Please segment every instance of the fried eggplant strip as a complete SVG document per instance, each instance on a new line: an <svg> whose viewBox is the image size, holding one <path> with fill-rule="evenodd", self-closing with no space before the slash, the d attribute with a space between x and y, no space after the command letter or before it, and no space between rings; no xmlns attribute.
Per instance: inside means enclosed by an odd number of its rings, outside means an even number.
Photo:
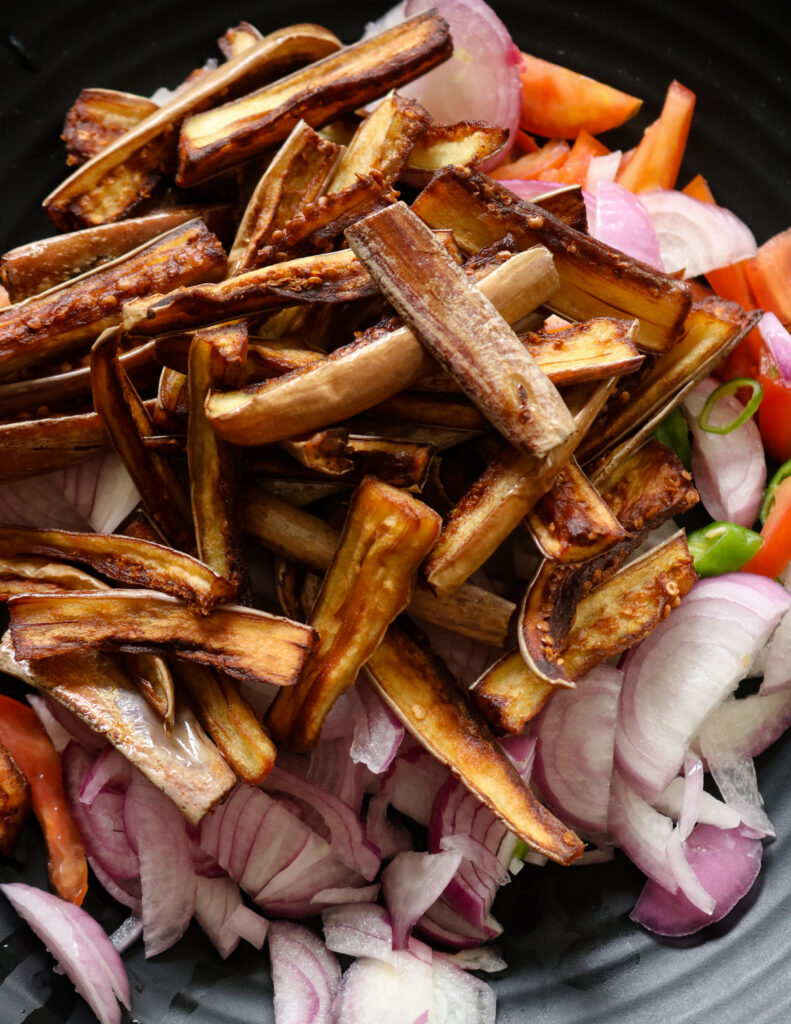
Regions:
<svg viewBox="0 0 791 1024"><path fill-rule="evenodd" d="M118 359L119 330L107 330L94 344L91 354L91 376L94 405L105 427L111 443L123 461L139 492L150 517L162 534L172 545L181 550L192 550L194 540L189 504L178 476L166 458L148 450L143 439L155 432L150 417Z"/></svg>
<svg viewBox="0 0 791 1024"><path fill-rule="evenodd" d="M523 658L535 673L549 682L568 683L570 679L559 660L565 651L576 608L582 598L613 575L651 531L670 519L686 512L699 500L691 476L669 448L654 439L630 456L599 482L600 495L627 533L624 539L602 555L583 564L566 566L547 560L540 567L525 596L519 622L519 641Z"/></svg>
<svg viewBox="0 0 791 1024"><path fill-rule="evenodd" d="M415 101L391 93L358 127L327 188L328 193L339 192L353 185L360 176L364 177L375 171L379 173L386 185L393 184L400 176L418 139L424 138L430 122L429 114Z"/></svg>
<svg viewBox="0 0 791 1024"><path fill-rule="evenodd" d="M67 113L63 128L62 138L65 143L68 155L67 164L71 166L82 164L158 110L158 104L144 97L120 91L98 88L84 88Z"/></svg>
<svg viewBox="0 0 791 1024"><path fill-rule="evenodd" d="M183 187L190 186L226 168L248 160L283 140L301 118L315 128L328 123L340 115L357 108L428 71L451 55L452 43L446 21L429 11L313 64L306 68L240 99L189 118L181 127L177 184Z"/></svg>
<svg viewBox="0 0 791 1024"><path fill-rule="evenodd" d="M669 540L621 570L580 601L563 659L566 673L571 680L576 680L609 657L618 655L643 639L675 608L697 580L684 535L682 530ZM537 680L541 680L524 661L517 650L482 676L471 691L476 705L497 731L520 733L535 712Z"/></svg>
<svg viewBox="0 0 791 1024"><path fill-rule="evenodd" d="M451 125L429 124L412 147L406 165L406 172L414 173L431 174L448 165L476 166L493 156L504 146L508 139L508 130L488 123L463 121Z"/></svg>
<svg viewBox="0 0 791 1024"><path fill-rule="evenodd" d="M151 591L115 590L105 592L52 595L22 595L9 601L14 649L19 657L31 659L45 658L93 646L108 650L173 654L180 658L223 669L235 677L254 683L292 686L297 681L316 634L309 626L239 606L221 605L205 616L196 615L181 601Z"/></svg>
<svg viewBox="0 0 791 1024"><path fill-rule="evenodd" d="M345 302L372 296L377 291L366 270L348 249L323 255L314 255L251 271L223 282L179 289L169 294L127 303L124 309L124 328L131 333L153 335L193 327L200 327L246 315L280 309L297 303L314 302Z"/></svg>
<svg viewBox="0 0 791 1024"><path fill-rule="evenodd" d="M151 417L153 425L159 430L175 436L181 433L184 427L188 412L188 394L186 374L164 368L160 375L155 406ZM160 442L161 438L148 436L146 440L147 446L151 448L152 442Z"/></svg>
<svg viewBox="0 0 791 1024"><path fill-rule="evenodd" d="M379 693L413 735L444 764L513 832L533 849L562 864L567 864L583 853L583 843L538 802L493 738L483 720L468 707L444 664L432 653L425 637L413 630L407 631L400 623L391 627L365 667L365 672Z"/></svg>
<svg viewBox="0 0 791 1024"><path fill-rule="evenodd" d="M94 413L67 416L60 416L0 425L0 447L4 455L0 463L0 481L32 476L82 462L101 454L107 448L108 440L106 431L100 417Z"/></svg>
<svg viewBox="0 0 791 1024"><path fill-rule="evenodd" d="M533 508L536 503L551 487L558 473L565 466L606 400L614 382L610 381L602 384L581 386L586 389L595 388L574 415L575 431L568 440L545 456L527 455L509 446L493 461L447 517L440 537L424 566L425 577L430 587L440 596L447 596L477 570Z"/></svg>
<svg viewBox="0 0 791 1024"><path fill-rule="evenodd" d="M278 442L280 448L310 472L332 477L345 477L354 472L355 462L349 457L348 436L346 429L338 427L325 429L303 437Z"/></svg>
<svg viewBox="0 0 791 1024"><path fill-rule="evenodd" d="M15 657L8 632L0 645L0 668L58 701L99 734L104 736L158 788L170 798L193 825L199 823L203 816L224 798L237 782L235 776L193 715L183 707L177 708L173 730L169 735L162 729L162 723L113 658L95 651L57 656L31 664Z"/></svg>
<svg viewBox="0 0 791 1024"><path fill-rule="evenodd" d="M9 858L14 856L17 840L31 807L30 793L28 784L9 752L0 743L0 855Z"/></svg>
<svg viewBox="0 0 791 1024"><path fill-rule="evenodd" d="M341 539L326 575L317 601L308 618L320 639L297 686L278 694L266 717L275 739L299 753L315 745L327 714L340 694L354 683L361 668L378 645L389 624L409 603L417 569L436 538L441 523L438 515L427 506L404 493L369 476L357 490L350 506Z"/></svg>
<svg viewBox="0 0 791 1024"><path fill-rule="evenodd" d="M243 384L246 374L248 334L246 324L232 324L195 332L190 346L187 378L189 413L187 428L187 453L189 472L192 514L199 558L230 584L233 593L237 591L244 576L244 570L239 544L239 527L236 500L236 458L230 447L214 433L205 416L204 406L206 397L212 387L238 387Z"/></svg>
<svg viewBox="0 0 791 1024"><path fill-rule="evenodd" d="M279 555L317 570L326 570L331 563L340 540L340 534L318 517L259 489L250 487L243 490L242 503L243 527L249 535ZM439 599L419 580L413 591L409 609L411 613L487 644L503 646L515 607L510 601L470 584L464 584L446 599Z"/></svg>
<svg viewBox="0 0 791 1024"><path fill-rule="evenodd" d="M116 259L167 232L198 217L202 218L211 232L225 236L231 208L226 206L216 205L204 207L193 206L177 207L114 223L50 237L12 249L0 258L0 278L7 289L12 302L20 302Z"/></svg>
<svg viewBox="0 0 791 1024"><path fill-rule="evenodd" d="M192 87L180 93L83 165L45 199L44 205L53 221L63 229L86 223L100 223L116 219L124 213L128 206L125 194L113 203L112 186L130 164L145 159L146 152L164 139L170 151L169 135L185 117L220 100L262 74L275 78L286 70L333 52L341 45L333 34L314 25L297 25L272 33L233 59L206 75Z"/></svg>
<svg viewBox="0 0 791 1024"><path fill-rule="evenodd" d="M657 423L685 398L759 321L756 312L746 312L734 303L714 297L695 305L686 321L684 338L672 349L658 358L630 390L616 392L596 427L581 447L579 457L583 465L628 435L632 435L634 442L639 444ZM636 428L644 426L637 437L634 432Z"/></svg>
<svg viewBox="0 0 791 1024"><path fill-rule="evenodd" d="M317 199L341 151L340 147L322 138L304 122L300 120L277 152L258 183L248 203L238 228L228 259L228 277L238 276L260 265L259 252L270 244L273 234L283 229L305 204Z"/></svg>
<svg viewBox="0 0 791 1024"><path fill-rule="evenodd" d="M210 395L207 405L207 414L215 430L224 438L238 444L262 444L312 431L355 415L412 385L423 376L434 371L436 366L409 327L401 326L369 338L364 336L311 366L242 392ZM490 273L480 281L478 288L508 322L515 322L542 301L554 285L541 249L514 256L502 252Z"/></svg>
<svg viewBox="0 0 791 1024"><path fill-rule="evenodd" d="M610 318L595 318L554 333L528 332L518 335L536 360L539 366L556 386L569 385L630 374L639 369L645 358L637 349L634 342L639 322Z"/></svg>
<svg viewBox="0 0 791 1024"><path fill-rule="evenodd" d="M31 299L0 311L0 374L7 374L55 357L61 353L87 347L87 343L106 329L122 322L122 304L130 298L157 292L167 292L179 286L219 278L225 265L225 255L219 241L197 217L114 261Z"/></svg>
<svg viewBox="0 0 791 1024"><path fill-rule="evenodd" d="M178 551L145 541L116 535L0 527L0 557L13 558L21 554L61 558L81 563L110 578L129 585L155 589L182 599L206 613L220 600L226 600L234 595L234 590L209 566Z"/></svg>
<svg viewBox="0 0 791 1024"><path fill-rule="evenodd" d="M217 41L218 47L227 61L245 52L264 37L255 26L243 20L237 25L230 28Z"/></svg>
<svg viewBox="0 0 791 1024"><path fill-rule="evenodd" d="M681 335L692 302L689 286L617 251L570 227L538 205L520 200L504 186L473 170L455 167L439 171L413 204L413 211L432 228L451 228L461 248L471 253L511 232L521 249L541 243L551 252L561 284L546 304L565 319L582 321L605 315L639 320L641 325L635 342L642 351L659 353L671 348Z"/></svg>
<svg viewBox="0 0 791 1024"><path fill-rule="evenodd" d="M174 664L174 671L180 684L184 687L200 721L226 761L238 776L249 785L258 785L270 772L275 764L276 749L248 702L241 696L235 680L221 672L215 672L201 665L181 661Z"/></svg>
<svg viewBox="0 0 791 1024"><path fill-rule="evenodd" d="M348 243L396 310L426 347L495 426L520 451L541 455L565 442L575 428L570 415L559 394L502 317L453 262L431 232L403 203L397 203L356 223L345 232ZM546 276L553 277L552 259L546 254Z"/></svg>
<svg viewBox="0 0 791 1024"><path fill-rule="evenodd" d="M601 554L626 538L626 531L572 457L556 478L551 488L536 504L526 517L526 524L542 554L547 558L562 563L580 563Z"/></svg>

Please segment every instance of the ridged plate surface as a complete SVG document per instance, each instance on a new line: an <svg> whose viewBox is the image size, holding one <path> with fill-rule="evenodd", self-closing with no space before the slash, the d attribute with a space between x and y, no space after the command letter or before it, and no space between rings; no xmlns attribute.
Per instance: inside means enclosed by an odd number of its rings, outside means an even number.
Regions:
<svg viewBox="0 0 791 1024"><path fill-rule="evenodd" d="M495 980L501 1024L778 1024L791 1020L791 744L786 739L758 761L759 782L779 838L765 849L764 867L752 895L726 921L685 942L671 942L649 937L627 918L641 887L640 875L621 857L604 866L567 869L527 867L494 906L506 929L501 948L510 968ZM611 146L631 147L658 112L667 83L675 76L698 94L698 104L681 184L700 171L707 176L716 197L750 224L760 242L791 224L791 26L782 6L761 2L596 2L500 0L494 4L522 48L567 64L646 99L640 118L608 139ZM82 86L106 86L149 95L160 84L172 86L214 51L213 40L243 17L266 31L296 20L325 23L348 42L389 5L267 0L199 4L178 0L31 0L4 4L0 13L0 251L52 232L38 202L65 174L59 132L64 113ZM144 1024L266 1024L272 1020L271 985L263 956L245 946L223 964L194 925L174 950L146 963L140 946L125 956L133 991L132 1021ZM4 900L0 899L0 1024L88 1024L93 1018L64 978L51 974L51 960ZM32 828L21 845L18 864L0 863L0 879L46 883L43 849ZM98 893L87 904L109 929L122 921L123 911Z"/></svg>

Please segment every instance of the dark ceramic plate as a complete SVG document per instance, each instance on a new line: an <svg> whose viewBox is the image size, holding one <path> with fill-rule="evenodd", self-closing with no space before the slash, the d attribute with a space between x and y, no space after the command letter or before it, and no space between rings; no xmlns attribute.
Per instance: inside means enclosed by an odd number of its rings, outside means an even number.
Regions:
<svg viewBox="0 0 791 1024"><path fill-rule="evenodd" d="M786 739L758 761L759 781L779 838L766 848L762 873L752 893L728 919L685 942L661 941L642 932L627 918L641 887L640 875L623 857L600 867L527 869L499 897L494 910L506 928L501 947L510 968L495 979L501 1024L649 1024L778 1024L791 1020L791 901L791 743ZM788 72L791 25L781 6L762 0L692 0L684 4L650 0L528 3L524 0L498 0L494 5L523 49L564 63L645 98L644 114L617 134L611 145L632 146L659 109L666 84L676 76L699 95L682 183L700 170L707 176L717 198L751 224L759 242L791 224L791 78ZM214 4L182 0L6 0L0 7L0 251L52 232L37 204L65 174L59 130L65 111L81 87L94 84L148 94L161 84L172 86L213 52L213 41L228 26L245 17L266 31L297 20L325 23L348 42L358 37L364 21L383 12L389 3L329 3L318 0L229 0ZM132 1021L142 1024L236 1024L272 1021L271 986L264 957L246 946L223 964L195 926L173 951L146 963L139 946L125 956L133 991ZM93 1018L67 980L52 973L50 958L4 900L0 902L0 1024L88 1024ZM21 846L18 864L0 864L0 879L46 884L43 850L32 828ZM109 930L122 921L124 910L99 893L86 903Z"/></svg>

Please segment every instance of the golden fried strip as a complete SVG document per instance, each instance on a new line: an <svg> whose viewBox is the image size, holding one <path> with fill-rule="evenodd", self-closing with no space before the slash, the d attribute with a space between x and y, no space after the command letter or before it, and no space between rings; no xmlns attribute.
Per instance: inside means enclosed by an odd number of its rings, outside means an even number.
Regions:
<svg viewBox="0 0 791 1024"><path fill-rule="evenodd" d="M595 318L581 324L576 324L557 332L527 332L519 336L541 368L556 385L569 385L629 374L639 369L645 358L635 347L634 341L639 321L608 318Z"/></svg>
<svg viewBox="0 0 791 1024"><path fill-rule="evenodd" d="M474 573L533 508L535 504L551 487L556 476L567 463L605 402L614 382L610 381L602 384L581 386L588 395L574 414L575 430L569 439L545 456L527 455L509 446L493 461L447 517L440 537L424 566L425 577L430 587L440 596L446 596Z"/></svg>
<svg viewBox="0 0 791 1024"><path fill-rule="evenodd" d="M476 166L493 156L504 146L508 138L507 129L483 122L464 121L449 125L430 123L410 150L406 166L407 172L431 174L448 165Z"/></svg>
<svg viewBox="0 0 791 1024"><path fill-rule="evenodd" d="M94 651L62 655L29 663L15 657L8 632L0 645L0 668L52 697L75 714L93 730L106 738L159 789L173 801L192 824L198 824L203 816L224 798L237 782L235 776L190 711L182 705L177 708L173 730L168 734L162 727L162 723L113 657Z"/></svg>
<svg viewBox="0 0 791 1024"><path fill-rule="evenodd" d="M80 164L94 156L122 135L133 128L143 120L158 110L158 105L149 99L129 93L99 88L84 88L79 94L66 116L62 136L68 153L67 164L71 166Z"/></svg>
<svg viewBox="0 0 791 1024"><path fill-rule="evenodd" d="M54 557L79 562L114 580L134 586L142 586L175 596L203 611L209 611L217 602L232 597L235 590L207 565L182 553L158 544L117 535L0 527L0 556L12 559L21 554Z"/></svg>
<svg viewBox="0 0 791 1024"><path fill-rule="evenodd" d="M102 453L108 446L107 433L99 416L93 413L68 416L59 416L0 425L0 447L4 455L0 462L0 481L32 476L88 460Z"/></svg>
<svg viewBox="0 0 791 1024"><path fill-rule="evenodd" d="M180 481L167 459L147 449L142 438L154 433L151 418L128 378L118 358L119 330L113 329L105 332L94 345L91 354L91 374L94 405L104 425L112 445L122 459L141 495L145 507L156 526L171 544L181 550L191 550L194 542L189 504Z"/></svg>
<svg viewBox="0 0 791 1024"><path fill-rule="evenodd" d="M236 393L212 394L207 403L207 415L219 435L237 444L261 444L308 432L355 415L412 385L437 366L410 329L403 325L372 337L364 337L337 350L321 361L276 380ZM479 283L480 290L508 322L516 322L549 294L553 285L543 250L539 248L516 256L501 253L495 268Z"/></svg>
<svg viewBox="0 0 791 1024"><path fill-rule="evenodd" d="M342 148L322 138L303 121L299 121L275 155L255 188L239 224L234 242L229 254L227 277L235 277L260 265L259 252L270 244L273 234L283 229L305 204L317 199Z"/></svg>
<svg viewBox="0 0 791 1024"><path fill-rule="evenodd" d="M697 579L682 530L671 539L624 568L580 601L563 659L565 671L571 680L578 680L595 666L633 646L646 636L675 608ZM481 677L472 690L474 703L497 731L519 733L535 711L536 699L537 677L517 650Z"/></svg>
<svg viewBox="0 0 791 1024"><path fill-rule="evenodd" d="M538 802L501 749L495 742L484 722L467 706L445 666L431 651L425 637L398 625L390 627L383 641L365 666L365 673L383 698L413 735L444 764L513 832L533 849L562 864L567 864L580 855L584 848L579 839Z"/></svg>
<svg viewBox="0 0 791 1024"><path fill-rule="evenodd" d="M291 690L278 693L266 719L275 739L297 752L311 748L317 740L328 712L340 694L353 684L361 667L375 650L390 623L409 603L417 568L435 540L440 526L439 516L426 505L370 476L358 488L350 505L342 536L309 619L320 638L300 682Z"/></svg>
<svg viewBox="0 0 791 1024"><path fill-rule="evenodd" d="M155 146L188 115L218 101L263 74L276 78L286 70L333 52L341 45L333 34L315 25L296 25L272 33L238 56L203 77L193 86L176 95L159 109L83 165L44 200L46 210L58 226L67 228L86 219L95 224L115 219L124 212L111 205L107 208L106 195L115 178L122 174L125 167L149 147Z"/></svg>
<svg viewBox="0 0 791 1024"><path fill-rule="evenodd" d="M133 297L171 290L177 286L219 278L225 263L225 254L217 239L200 219L194 219L116 260L22 303L0 310L0 373L7 374L80 347L85 348L87 343L107 328L120 323L122 303Z"/></svg>
<svg viewBox="0 0 791 1024"><path fill-rule="evenodd" d="M505 321L449 257L430 230L401 202L369 216L346 230L346 239L380 288L431 354L454 376L462 389L507 439L520 451L543 454L565 441L574 430L572 419L560 396ZM546 255L546 276L553 277L552 259Z"/></svg>
<svg viewBox="0 0 791 1024"><path fill-rule="evenodd" d="M689 286L669 276L654 270L570 227L537 204L524 202L499 183L467 168L446 168L435 176L413 204L413 210L432 228L451 228L462 250L474 252L509 233L513 234L520 248L542 243L552 254L561 284L546 305L566 319L581 321L603 316L638 318L641 324L635 343L643 351L662 352L673 346L680 336L692 302Z"/></svg>
<svg viewBox="0 0 791 1024"><path fill-rule="evenodd" d="M262 33L254 26L248 22L242 21L237 25L229 28L217 41L218 47L227 61L245 52L263 38Z"/></svg>
<svg viewBox="0 0 791 1024"><path fill-rule="evenodd" d="M563 563L580 563L601 554L625 538L625 530L575 460L571 458L555 479L552 487L538 501L526 518L526 524L542 554L547 558Z"/></svg>
<svg viewBox="0 0 791 1024"><path fill-rule="evenodd" d="M22 595L9 601L14 649L20 658L37 659L91 647L134 652L165 653L221 669L238 678L255 683L290 686L296 683L316 635L309 626L239 606L219 605L206 616L195 615L183 602L154 592L138 590L116 590L104 592L54 595Z"/></svg>
<svg viewBox="0 0 791 1024"><path fill-rule="evenodd" d="M378 172L387 186L395 183L407 163L416 141L424 136L430 122L429 115L417 102L392 93L359 125L331 179L327 189L328 193L341 191L355 183L359 176L367 176L373 171Z"/></svg>
<svg viewBox="0 0 791 1024"><path fill-rule="evenodd" d="M244 571L239 544L239 527L236 500L236 460L231 448L215 434L205 417L204 403L212 386L238 387L245 383L248 335L246 324L231 324L195 332L190 346L187 379L189 412L187 428L187 448L192 514L199 557L229 584L232 592L236 592L244 575Z"/></svg>
<svg viewBox="0 0 791 1024"><path fill-rule="evenodd" d="M275 763L276 749L250 705L240 694L236 681L224 673L213 671L200 664L179 661L174 664L174 671L179 682L185 689L200 721L228 764L243 781L251 785L258 785L270 773Z"/></svg>
<svg viewBox="0 0 791 1024"><path fill-rule="evenodd" d="M429 70L449 57L452 45L447 23L430 11L347 48L252 94L190 118L183 124L180 137L177 182L180 186L190 186L228 167L248 160L283 140L298 120L303 119L314 127L323 125Z"/></svg>
<svg viewBox="0 0 791 1024"><path fill-rule="evenodd" d="M402 420L427 426L435 426L468 431L479 431L490 429L491 425L485 414L460 394L424 394L419 391L403 391L372 406L367 412L374 416L382 416L398 420Z"/></svg>

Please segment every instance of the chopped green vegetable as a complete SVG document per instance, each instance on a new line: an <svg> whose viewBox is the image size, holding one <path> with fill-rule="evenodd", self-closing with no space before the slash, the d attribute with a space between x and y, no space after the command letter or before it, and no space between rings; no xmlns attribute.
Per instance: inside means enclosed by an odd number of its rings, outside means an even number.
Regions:
<svg viewBox="0 0 791 1024"><path fill-rule="evenodd" d="M774 504L777 489L781 483L791 475L791 460L787 460L774 474L768 484L765 490L760 510L760 521L762 525L765 524L768 517Z"/></svg>
<svg viewBox="0 0 791 1024"><path fill-rule="evenodd" d="M757 381L751 378L736 378L717 387L708 397L698 420L698 426L703 430L710 433L728 434L737 429L755 414L763 398L763 388ZM752 395L743 409L730 423L722 426L715 426L710 423L710 418L714 407L721 398L731 396L744 387L752 389Z"/></svg>
<svg viewBox="0 0 791 1024"><path fill-rule="evenodd" d="M691 469L691 445L686 421L680 409L676 407L658 425L653 432L653 436L659 441L672 449L679 458L686 469Z"/></svg>
<svg viewBox="0 0 791 1024"><path fill-rule="evenodd" d="M700 576L714 576L738 570L749 561L762 545L763 539L758 533L731 522L715 522L689 535L687 539L689 549L694 561L694 567Z"/></svg>

